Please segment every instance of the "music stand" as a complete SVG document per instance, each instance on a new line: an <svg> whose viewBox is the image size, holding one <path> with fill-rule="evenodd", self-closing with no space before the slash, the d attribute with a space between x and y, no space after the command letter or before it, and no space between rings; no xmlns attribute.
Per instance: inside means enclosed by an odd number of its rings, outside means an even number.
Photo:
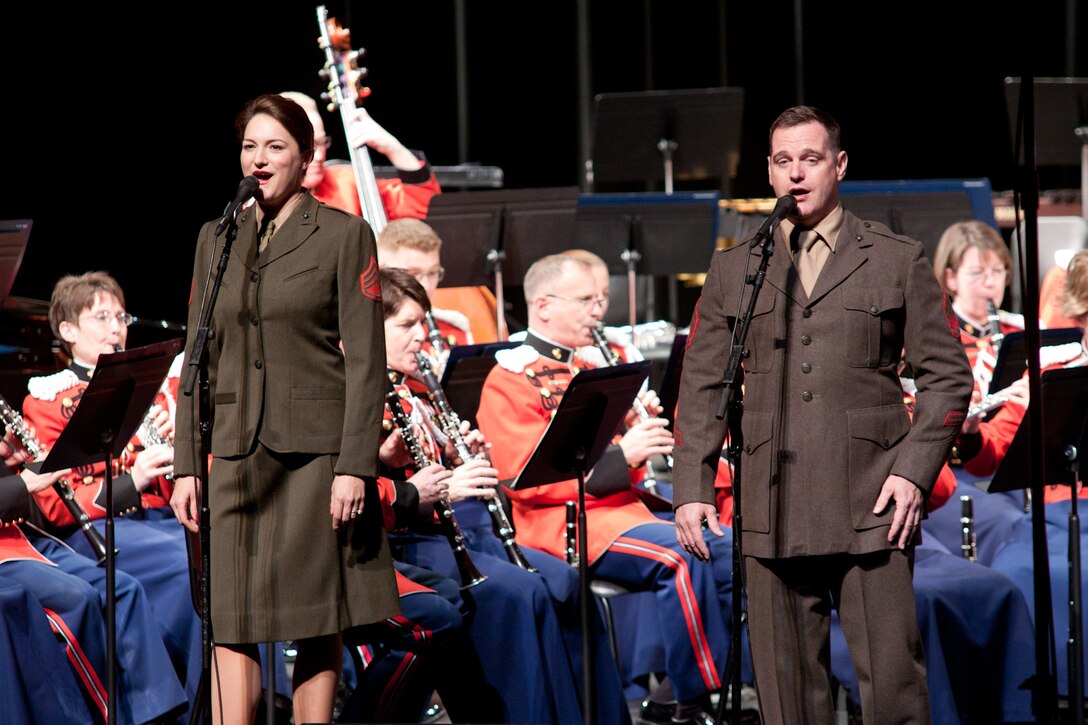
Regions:
<svg viewBox="0 0 1088 725"><path fill-rule="evenodd" d="M540 257L567 249L571 237L578 194L577 187L546 188L468 192L438 195L431 200L426 221L444 241L441 256L447 273L442 286L467 286L493 284L496 301L496 320L499 340L506 340L504 285L520 284L528 267Z"/></svg>
<svg viewBox="0 0 1088 725"><path fill-rule="evenodd" d="M1080 167L1081 179L1082 217L1088 214L1088 118L1088 78L1068 77L1040 77L1032 79L1032 90L1036 107L1034 144L1037 166L1054 167ZM1015 133L1022 79L1017 77L1008 77L1004 79L1006 101L1011 139Z"/></svg>
<svg viewBox="0 0 1088 725"><path fill-rule="evenodd" d="M1069 605L1070 609L1068 649L1068 690L1074 722L1084 722L1083 645L1080 530L1076 481L1084 479L1084 451L1088 451L1088 367L1043 371L1040 380L1041 400L1043 419L1042 481L1044 485L1067 485L1072 487L1069 518ZM1030 426L1021 423L1001 464L988 487L987 492L999 492L1024 488L1030 484Z"/></svg>
<svg viewBox="0 0 1088 725"><path fill-rule="evenodd" d="M739 163L744 93L742 88L721 88L613 93L598 94L594 99L593 122L593 170L594 188L600 190L628 182L643 183L645 190L653 190L659 180L663 180L665 194L674 192L674 179L700 181L717 180L716 186L724 196L730 196L730 184Z"/></svg>
<svg viewBox="0 0 1088 725"><path fill-rule="evenodd" d="M579 197L574 229L575 245L597 254L607 263L610 274L626 275L628 279L628 320L633 332L636 322L635 273L668 276L705 272L716 247L720 215L718 205L720 195L715 191L668 193L583 194ZM670 320L677 316L675 295L670 293Z"/></svg>
<svg viewBox="0 0 1088 725"><path fill-rule="evenodd" d="M451 349L442 375L441 384L452 409L458 411L460 419L469 421L475 427L475 419L479 404L482 387L489 373L496 363L494 356L495 352L519 346L518 341L455 346Z"/></svg>
<svg viewBox="0 0 1088 725"><path fill-rule="evenodd" d="M1024 331L1011 331L1004 336L995 363L989 388L991 393L1002 390L1021 378L1027 369L1027 345ZM1080 342L1084 334L1079 328L1057 328L1040 330L1040 350L1045 347Z"/></svg>
<svg viewBox="0 0 1088 725"><path fill-rule="evenodd" d="M108 686L108 723L115 724L117 703L115 565L112 475L112 458L121 454L142 422L182 345L180 338L151 345L100 356L96 364L95 373L80 399L80 404L49 452L40 469L42 473L105 462L106 509L105 526L106 552L106 603Z"/></svg>
<svg viewBox="0 0 1088 725"><path fill-rule="evenodd" d="M650 371L650 362L639 362L582 371L572 378L545 432L523 469L509 486L517 490L569 480L576 477L578 481L578 518L577 527L580 600L579 601L582 642L583 697L585 722L591 725L595 716L596 699L589 612L590 600L585 499L587 473L600 459L629 410L634 399Z"/></svg>
<svg viewBox="0 0 1088 725"><path fill-rule="evenodd" d="M32 227L32 220L26 219L0 221L0 300L6 299L11 290L25 253Z"/></svg>

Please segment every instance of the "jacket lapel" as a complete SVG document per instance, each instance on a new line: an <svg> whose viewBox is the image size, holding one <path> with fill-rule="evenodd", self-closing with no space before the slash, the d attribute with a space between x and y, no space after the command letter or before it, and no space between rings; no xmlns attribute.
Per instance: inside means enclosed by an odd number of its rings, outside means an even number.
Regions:
<svg viewBox="0 0 1088 725"><path fill-rule="evenodd" d="M259 266L263 268L275 260L293 251L303 243L317 229L316 218L316 212L319 202L307 192L300 201L296 209L277 231L266 248L265 253L260 256Z"/></svg>
<svg viewBox="0 0 1088 725"><path fill-rule="evenodd" d="M809 305L814 304L849 277L855 270L868 261L868 248L873 244L866 235L866 231L858 219L851 214L847 213L837 241L835 252L830 255L818 277L809 300Z"/></svg>
<svg viewBox="0 0 1088 725"><path fill-rule="evenodd" d="M238 233L234 243L237 256L248 270L256 271L257 237L257 228L255 210L255 203L248 208L242 211L238 218Z"/></svg>

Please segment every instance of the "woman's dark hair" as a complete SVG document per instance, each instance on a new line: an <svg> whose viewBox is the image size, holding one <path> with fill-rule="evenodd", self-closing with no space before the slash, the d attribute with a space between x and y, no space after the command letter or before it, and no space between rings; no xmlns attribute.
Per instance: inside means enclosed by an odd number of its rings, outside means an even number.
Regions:
<svg viewBox="0 0 1088 725"><path fill-rule="evenodd" d="M397 314L405 299L413 300L420 305L424 312L430 311L431 305L425 290L413 275L404 269L392 267L387 267L380 270L380 280L384 317L387 319Z"/></svg>
<svg viewBox="0 0 1088 725"><path fill-rule="evenodd" d="M235 121L236 134L239 142L243 141L246 128L252 119L259 114L267 115L279 122L297 142L303 159L307 164L313 158L314 142L313 126L305 110L296 102L277 94L264 94L248 102Z"/></svg>

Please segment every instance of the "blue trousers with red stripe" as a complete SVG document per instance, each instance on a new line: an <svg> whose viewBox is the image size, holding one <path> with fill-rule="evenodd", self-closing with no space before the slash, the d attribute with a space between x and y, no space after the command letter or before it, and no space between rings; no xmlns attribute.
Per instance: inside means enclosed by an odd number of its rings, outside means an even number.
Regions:
<svg viewBox="0 0 1088 725"><path fill-rule="evenodd" d="M564 642L564 635L547 586L542 577L514 566L506 559L474 551L471 556L476 566L489 579L460 593L465 601L469 638L482 664L486 686L503 697L503 722L576 723L582 721L578 681L565 647L555 645ZM398 559L458 581L458 570L448 541L442 536L411 531L390 534L394 554Z"/></svg>
<svg viewBox="0 0 1088 725"><path fill-rule="evenodd" d="M143 511L115 519L115 544L119 552L116 559L117 570L135 577L144 590L160 634L190 703L195 697L201 670L201 621L192 603L189 579L189 569L184 530L168 508ZM84 535L78 531L67 537L66 543L85 557L91 557L90 547ZM94 520L95 527L104 532L104 520Z"/></svg>
<svg viewBox="0 0 1088 725"><path fill-rule="evenodd" d="M576 568L551 555L526 546L520 546L521 552L542 578L552 600L564 638L568 658L578 683L582 683L582 636L580 618L578 573ZM623 723L628 721L629 715L622 687L622 678L612 655L602 618L594 607L591 622L592 651L596 690L596 722ZM466 500L458 503L455 509L469 548L481 554L488 554L499 559L509 559L504 546L495 532L483 501Z"/></svg>
<svg viewBox="0 0 1088 725"><path fill-rule="evenodd" d="M118 568L115 580L119 698L118 722L146 722L185 705L189 700L177 677L170 653L164 643L156 616L141 584L132 576ZM40 563L33 567L31 562L11 562L4 565L18 571L22 582L48 607L55 610L67 621L75 621L73 592L80 588L84 600L89 590L95 607L94 614L103 630L97 641L100 652L94 655L90 638L80 639L105 683L106 671L105 642L103 618L105 610L105 568L48 537L35 537L32 541L37 550L58 565L59 570ZM40 576L43 567L56 573L47 579ZM192 609L187 596L184 603Z"/></svg>
<svg viewBox="0 0 1088 725"><path fill-rule="evenodd" d="M19 583L5 578L2 573L7 569L0 566L0 689L0 701L3 705L4 722L47 723L61 725L80 725L94 720L76 676L65 655L64 649L52 632L41 603Z"/></svg>
<svg viewBox="0 0 1088 725"><path fill-rule="evenodd" d="M498 693L487 685L477 653L468 638L461 610L464 604L457 583L436 573L396 561L394 566L406 577L435 591L431 592L415 592L401 596L402 615L352 632L349 637L372 643L363 648L365 669L359 678L358 690L361 700L363 721L413 722L419 720L431 692L437 690L448 713L456 722L495 722L503 717L502 700ZM352 719L342 714L341 720Z"/></svg>
<svg viewBox="0 0 1088 725"><path fill-rule="evenodd" d="M665 667L675 695L680 700L690 700L720 687L728 639L719 593L719 584L712 569L683 550L676 541L675 527L669 524L648 523L636 527L622 534L595 563L592 570L593 576L620 584L629 590L654 592L657 602L657 614L665 648Z"/></svg>

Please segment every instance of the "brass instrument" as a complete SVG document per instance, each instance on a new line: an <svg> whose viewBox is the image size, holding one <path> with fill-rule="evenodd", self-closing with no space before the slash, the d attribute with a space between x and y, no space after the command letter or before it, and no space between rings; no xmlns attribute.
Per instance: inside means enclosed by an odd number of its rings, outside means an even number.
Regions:
<svg viewBox="0 0 1088 725"><path fill-rule="evenodd" d="M471 452L460 431L461 421L458 415L452 409L426 355L422 353L415 353L420 377L428 389L435 405L437 422L444 433L451 441L463 462L483 456ZM486 501L493 526L503 545L511 562L521 568L531 572L537 571L528 561L516 542L513 527L497 493Z"/></svg>
<svg viewBox="0 0 1088 725"><path fill-rule="evenodd" d="M568 564L575 567L579 565L577 546L577 504L573 501L566 501L565 544L565 557Z"/></svg>
<svg viewBox="0 0 1088 725"><path fill-rule="evenodd" d="M427 337L431 344L434 355L439 369L444 369L450 354L450 348L446 341L442 336L438 326L431 311L427 310L424 315L424 321L427 332Z"/></svg>
<svg viewBox="0 0 1088 725"><path fill-rule="evenodd" d="M90 518L77 499L71 486L67 480L61 478L51 485L87 539L100 567L105 564L107 555L106 543L101 533L94 527ZM40 443L26 425L22 416L9 405L6 400L0 397L0 419L15 436L32 459L36 461L42 458L45 452Z"/></svg>
<svg viewBox="0 0 1088 725"><path fill-rule="evenodd" d="M460 576L462 590L484 582L488 578L478 571L464 542L464 537L449 502L445 500L438 500L433 505L439 519L439 524L450 544ZM412 459L417 468L422 469L432 464L422 446L412 431L410 422L401 405L401 398L392 381L389 381L386 398L386 404L392 415L394 424L399 428Z"/></svg>
<svg viewBox="0 0 1088 725"><path fill-rule="evenodd" d="M971 496L964 495L960 497L961 507L961 515L960 520L962 537L961 550L962 556L969 561L977 561L977 545L976 536L974 531L973 510L973 500Z"/></svg>
<svg viewBox="0 0 1088 725"><path fill-rule="evenodd" d="M603 324L599 323L590 330L594 343L604 357L607 365L611 367L619 364L618 356L613 352L604 335ZM648 458L645 464L646 470L644 485L652 492L656 492L656 477L651 463ZM632 406L641 421L645 421L654 417L649 412L637 396L633 401ZM666 467L671 470L673 466L673 459L671 455L664 455Z"/></svg>

